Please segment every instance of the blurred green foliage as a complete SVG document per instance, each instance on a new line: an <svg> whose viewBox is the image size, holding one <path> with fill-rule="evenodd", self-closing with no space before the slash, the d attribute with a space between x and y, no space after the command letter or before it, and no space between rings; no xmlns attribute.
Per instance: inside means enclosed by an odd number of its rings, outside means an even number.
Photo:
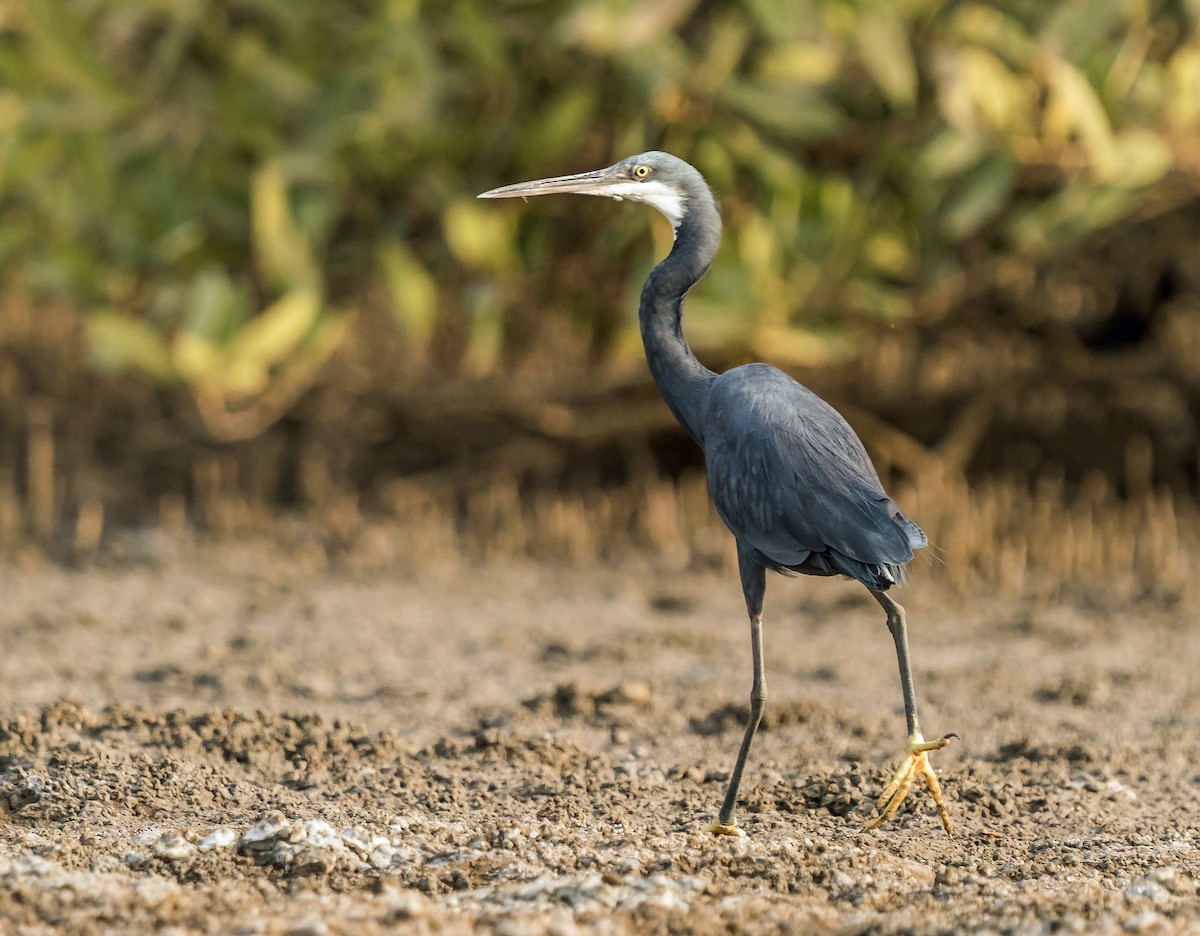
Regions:
<svg viewBox="0 0 1200 936"><path fill-rule="evenodd" d="M435 369L484 371L518 362L551 314L564 317L574 342L555 350L565 367L631 352L640 277L670 241L660 226L653 252L641 224L621 210L582 208L588 226L564 223L560 213L478 204L473 194L499 183L590 168L653 146L695 161L723 200L728 245L690 307L690 332L697 344L765 354L782 363L809 363L845 349L848 321L904 318L921 291L964 275L984 257L1062 250L1147 203L1170 173L1194 173L1200 145L1200 43L1197 4L1120 0L933 2L929 0L746 0L725 4L659 0L13 0L0 9L0 266L3 279L76 306L89 320L97 367L133 369L190 388L215 435L253 435L313 381L353 321L392 324L403 352L398 379Z"/></svg>

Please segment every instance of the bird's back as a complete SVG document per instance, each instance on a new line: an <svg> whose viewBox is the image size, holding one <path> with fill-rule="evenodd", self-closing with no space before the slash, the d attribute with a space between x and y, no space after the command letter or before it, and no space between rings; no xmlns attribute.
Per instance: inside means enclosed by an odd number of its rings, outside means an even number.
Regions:
<svg viewBox="0 0 1200 936"><path fill-rule="evenodd" d="M719 514L743 547L748 548L768 568L822 575L849 575L871 588L885 589L902 578L903 566L912 559L914 549L927 545L925 534L902 514L885 492L860 440L841 416L825 401L777 369L753 363L716 376L709 389L703 422L703 439L710 489Z"/></svg>

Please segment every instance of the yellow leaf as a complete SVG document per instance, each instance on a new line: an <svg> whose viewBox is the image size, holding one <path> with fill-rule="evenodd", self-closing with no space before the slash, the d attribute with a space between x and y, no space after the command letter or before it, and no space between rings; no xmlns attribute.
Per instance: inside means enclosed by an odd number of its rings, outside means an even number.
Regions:
<svg viewBox="0 0 1200 936"><path fill-rule="evenodd" d="M323 315L297 353L291 356L283 370L276 378L279 383L294 389L311 383L316 372L338 349L348 329L351 313L340 312Z"/></svg>
<svg viewBox="0 0 1200 936"><path fill-rule="evenodd" d="M1147 129L1134 127L1123 132L1114 139L1111 164L1097 173L1098 179L1123 188L1139 188L1157 182L1166 175L1174 162L1174 155L1170 146L1158 135Z"/></svg>
<svg viewBox="0 0 1200 936"><path fill-rule="evenodd" d="M342 310L337 313L323 316L319 321L314 331L302 349L302 357L321 364L339 348L348 330L352 313Z"/></svg>
<svg viewBox="0 0 1200 936"><path fill-rule="evenodd" d="M1086 151L1094 167L1102 174L1111 167L1114 153L1111 122L1097 93L1083 73L1073 65L1061 59L1050 62L1048 73L1050 93L1045 112L1043 127L1045 135L1052 141L1062 143L1077 137Z"/></svg>
<svg viewBox="0 0 1200 936"><path fill-rule="evenodd" d="M756 354L790 366L818 366L827 365L846 359L852 351L851 341L847 336L818 333L804 328L785 326L767 326L755 330L751 348Z"/></svg>
<svg viewBox="0 0 1200 936"><path fill-rule="evenodd" d="M914 268L914 259L908 245L896 232L885 230L867 238L863 248L863 253L874 269L888 276L900 278L910 276Z"/></svg>
<svg viewBox="0 0 1200 936"><path fill-rule="evenodd" d="M175 381L178 377L161 334L144 321L115 310L100 310L89 315L86 322L93 366L102 371L117 371L129 369L140 371L162 381Z"/></svg>
<svg viewBox="0 0 1200 936"><path fill-rule="evenodd" d="M15 131L26 118L28 111L28 107L24 99L15 92L5 91L0 93L0 133L7 134Z"/></svg>
<svg viewBox="0 0 1200 936"><path fill-rule="evenodd" d="M270 384L270 376L268 371L259 360L248 358L227 360L220 375L219 392L226 400L242 402L261 396Z"/></svg>
<svg viewBox="0 0 1200 936"><path fill-rule="evenodd" d="M841 62L841 51L834 46L809 42L789 42L773 49L766 50L763 55L760 70L764 78L804 86L823 84L831 80L836 74Z"/></svg>
<svg viewBox="0 0 1200 936"><path fill-rule="evenodd" d="M179 374L190 384L214 388L220 385L222 373L224 369L224 360L217 346L201 335L188 330L181 330L172 341L170 352L172 361Z"/></svg>
<svg viewBox="0 0 1200 936"><path fill-rule="evenodd" d="M1170 92L1167 101L1167 114L1170 125L1177 130L1194 133L1196 125L1200 122L1200 49L1193 45L1186 45L1178 50L1170 59L1168 71Z"/></svg>
<svg viewBox="0 0 1200 936"><path fill-rule="evenodd" d="M753 214L747 216L740 228L737 239L740 256L748 272L758 279L774 279L778 277L779 244L773 230L761 215Z"/></svg>
<svg viewBox="0 0 1200 936"><path fill-rule="evenodd" d="M443 226L447 242L456 258L466 265L497 270L510 266L512 259L512 226L507 213L480 209L473 199L461 199L448 206L443 217Z"/></svg>
<svg viewBox="0 0 1200 936"><path fill-rule="evenodd" d="M269 162L258 171L253 179L251 209L254 244L259 263L275 285L286 289L296 285L314 288L318 287L318 272L303 234L296 226L290 212L283 173L277 162Z"/></svg>
<svg viewBox="0 0 1200 936"><path fill-rule="evenodd" d="M1021 80L995 55L981 48L968 47L940 56L938 70L939 102L948 122L959 129L972 130L981 123L996 129L1010 131L1015 130L1030 107L1029 96Z"/></svg>
<svg viewBox="0 0 1200 936"><path fill-rule="evenodd" d="M227 345L229 362L252 361L269 368L286 360L311 331L320 311L320 299L315 290L301 288L290 291L240 329Z"/></svg>
<svg viewBox="0 0 1200 936"><path fill-rule="evenodd" d="M582 3L564 22L564 33L569 42L581 45L595 52L607 53L644 47L670 34L687 16L696 5L697 0L663 0L655 3Z"/></svg>
<svg viewBox="0 0 1200 936"><path fill-rule="evenodd" d="M423 347L428 344L436 324L438 295L437 285L423 265L401 243L393 242L380 249L379 261L385 285L390 301L390 309L393 319L403 331L406 337Z"/></svg>

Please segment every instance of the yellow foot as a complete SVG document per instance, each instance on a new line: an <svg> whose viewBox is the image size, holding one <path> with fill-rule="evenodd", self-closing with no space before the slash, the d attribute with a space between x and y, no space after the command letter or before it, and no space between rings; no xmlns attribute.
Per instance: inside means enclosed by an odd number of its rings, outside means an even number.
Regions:
<svg viewBox="0 0 1200 936"><path fill-rule="evenodd" d="M864 830L872 830L893 817L916 779L923 778L929 788L943 825L948 835L953 835L952 826L948 810L943 801L941 787L928 759L928 752L946 747L958 735L952 734L928 743L918 732L909 738L906 750L906 757L894 775L877 804L878 814L865 825Z"/></svg>
<svg viewBox="0 0 1200 936"><path fill-rule="evenodd" d="M726 836L742 837L745 836L745 832L734 824L723 824L719 820L714 822L705 830L710 834Z"/></svg>

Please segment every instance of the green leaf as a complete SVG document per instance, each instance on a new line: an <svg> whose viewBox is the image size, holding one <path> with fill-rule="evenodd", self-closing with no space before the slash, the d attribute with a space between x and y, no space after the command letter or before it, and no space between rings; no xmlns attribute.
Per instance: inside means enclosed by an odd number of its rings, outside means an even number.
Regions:
<svg viewBox="0 0 1200 936"><path fill-rule="evenodd" d="M816 90L798 88L786 96L781 96L777 88L742 79L732 78L719 89L718 96L721 102L747 118L773 130L801 140L818 138L832 133L846 121L843 112Z"/></svg>
<svg viewBox="0 0 1200 936"><path fill-rule="evenodd" d="M206 270L193 278L185 304L183 322L184 328L216 344L222 343L239 329L248 316L248 298L236 288L225 273L215 270Z"/></svg>
<svg viewBox="0 0 1200 936"><path fill-rule="evenodd" d="M567 154L577 143L578 128L590 124L596 104L596 95L590 87L566 88L551 102L545 113L522 134L521 145L522 162L529 164Z"/></svg>
<svg viewBox="0 0 1200 936"><path fill-rule="evenodd" d="M895 106L910 107L916 101L917 73L905 26L890 5L879 4L864 7L857 35L859 52L867 69L878 86Z"/></svg>
<svg viewBox="0 0 1200 936"><path fill-rule="evenodd" d="M972 234L998 214L1009 203L1017 175L1017 167L1011 160L1003 156L993 156L968 178L961 193L950 201L941 218L941 227L951 240L959 240Z"/></svg>
<svg viewBox="0 0 1200 936"><path fill-rule="evenodd" d="M1130 4L1128 0L1056 0L1049 8L1051 14L1041 36L1043 43L1048 47L1060 51L1070 62L1081 63L1090 51L1109 41L1114 31L1121 28L1123 18Z"/></svg>
<svg viewBox="0 0 1200 936"><path fill-rule="evenodd" d="M475 289L468 292L467 301L470 318L469 338L465 356L469 368L473 373L481 375L493 372L498 364L503 349L505 329L505 311L496 292L489 289Z"/></svg>
<svg viewBox="0 0 1200 936"><path fill-rule="evenodd" d="M1013 13L993 6L975 3L960 6L956 9L953 21L954 39L979 46L990 51L1015 67L1023 70L1033 66L1041 53L1041 48L1035 36L1031 35L1028 26L1017 19Z"/></svg>
<svg viewBox="0 0 1200 936"><path fill-rule="evenodd" d="M1016 217L1009 226L1011 238L1017 249L1030 252L1052 250L1073 242L1097 229L1112 223L1127 214L1137 201L1133 190L1094 185L1080 177L1068 184L1057 194Z"/></svg>
<svg viewBox="0 0 1200 936"><path fill-rule="evenodd" d="M993 144L981 134L948 128L936 135L919 153L920 168L933 179L947 179L963 173L978 164L985 156Z"/></svg>

